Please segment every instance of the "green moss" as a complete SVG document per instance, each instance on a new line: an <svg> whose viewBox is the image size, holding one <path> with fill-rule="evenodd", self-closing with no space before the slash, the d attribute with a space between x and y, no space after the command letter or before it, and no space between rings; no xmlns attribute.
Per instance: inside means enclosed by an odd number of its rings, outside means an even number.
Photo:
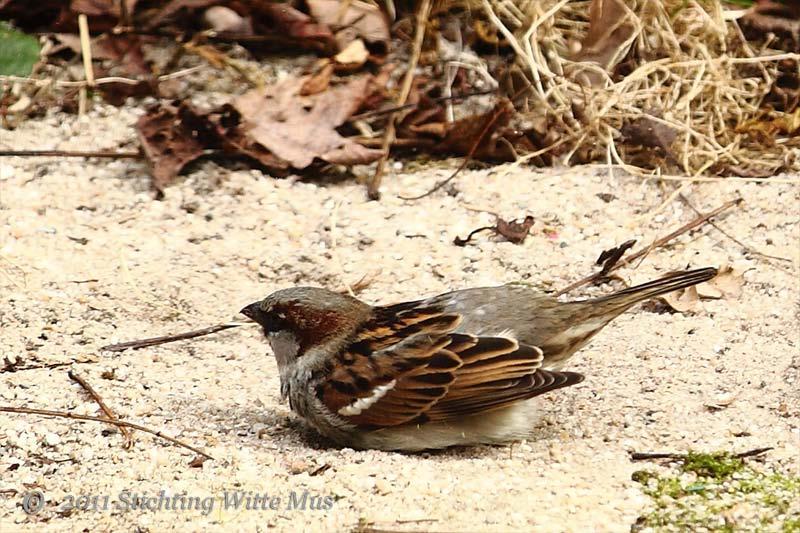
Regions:
<svg viewBox="0 0 800 533"><path fill-rule="evenodd" d="M729 477L736 472L740 471L744 466L743 460L732 456L727 453L701 453L689 452L681 465L681 469L685 472L692 472L701 477L708 477L717 480L723 480Z"/></svg>
<svg viewBox="0 0 800 533"><path fill-rule="evenodd" d="M781 529L782 533L795 533L800 532L800 517L795 518L791 518L784 522Z"/></svg>
<svg viewBox="0 0 800 533"><path fill-rule="evenodd" d="M800 533L800 477L773 471L764 472L728 454L707 454L689 453L673 475L660 475L652 471L642 470L633 473L632 479L642 484L642 491L653 499L653 511L640 517L634 529L650 527L660 531L679 531L705 529L709 531L720 532L749 530Z"/></svg>
<svg viewBox="0 0 800 533"><path fill-rule="evenodd" d="M647 484L650 479L654 479L658 478L658 474L654 472L645 470L634 471L631 477L633 481L643 484Z"/></svg>

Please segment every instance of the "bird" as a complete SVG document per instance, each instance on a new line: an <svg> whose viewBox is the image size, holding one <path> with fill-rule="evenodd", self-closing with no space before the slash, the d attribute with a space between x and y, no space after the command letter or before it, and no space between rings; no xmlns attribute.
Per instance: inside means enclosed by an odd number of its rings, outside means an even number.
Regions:
<svg viewBox="0 0 800 533"><path fill-rule="evenodd" d="M672 273L653 281L595 298L565 302L521 284L462 289L418 300L374 307L352 296L316 287L295 287L279 290L243 308L240 312L261 326L277 361L282 399L288 399L290 408L313 428L342 447L409 452L485 444L498 445L530 438L538 419L534 397L582 382L583 374L563 369L565 363L608 323L636 303L712 279L718 271L711 267Z"/></svg>

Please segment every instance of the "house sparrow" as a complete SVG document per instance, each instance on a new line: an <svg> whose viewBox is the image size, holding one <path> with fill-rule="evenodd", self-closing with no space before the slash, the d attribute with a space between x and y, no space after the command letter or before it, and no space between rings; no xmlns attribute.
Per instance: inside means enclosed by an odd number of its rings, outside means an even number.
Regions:
<svg viewBox="0 0 800 533"><path fill-rule="evenodd" d="M280 290L240 311L261 325L276 357L280 375L282 396L289 399L291 408L317 430L342 445L358 448L415 451L459 445L504 443L529 437L536 419L534 406L528 400L541 394L583 381L582 374L560 370L566 361L610 321L637 302L709 280L718 273L713 267L670 274L660 279L589 300L562 302L520 284L459 290L416 301L373 307L352 297L320 288L302 287Z"/></svg>

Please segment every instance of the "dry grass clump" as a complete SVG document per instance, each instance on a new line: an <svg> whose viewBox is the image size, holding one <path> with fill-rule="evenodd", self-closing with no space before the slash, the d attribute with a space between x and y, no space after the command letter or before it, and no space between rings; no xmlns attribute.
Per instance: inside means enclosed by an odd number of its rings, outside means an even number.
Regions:
<svg viewBox="0 0 800 533"><path fill-rule="evenodd" d="M526 157L555 155L564 163L602 161L650 171L672 168L691 176L705 174L765 176L787 169L798 169L800 114L797 105L775 100L777 81L795 83L800 77L799 54L770 49L768 41L757 45L746 40L736 20L742 12L726 11L717 0L599 0L578 2L565 0L481 0L481 8L516 54L514 84L509 93L524 94L524 102L514 102L540 136L540 151Z"/></svg>

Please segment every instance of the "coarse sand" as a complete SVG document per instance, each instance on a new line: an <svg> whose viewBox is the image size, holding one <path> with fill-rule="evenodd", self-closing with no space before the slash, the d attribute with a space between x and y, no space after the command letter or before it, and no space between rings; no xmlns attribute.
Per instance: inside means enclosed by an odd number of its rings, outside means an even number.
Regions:
<svg viewBox="0 0 800 533"><path fill-rule="evenodd" d="M3 158L0 171L0 405L48 409L102 416L95 402L66 375L69 367L85 378L118 415L206 450L216 459L191 467L192 452L138 431L130 450L113 426L0 412L0 531L250 531L271 528L286 531L347 531L362 525L391 530L476 531L626 531L653 504L630 475L642 465L629 459L629 451L742 451L771 445L763 467L794 475L800 474L800 276L800 186L780 181L757 183L734 179L705 183L648 181L600 166L540 170L507 166L460 173L453 186L413 203L397 197L422 193L451 172L459 162L395 165L384 181L382 201L369 203L356 179L333 183L271 178L257 171L230 169L205 161L154 200L144 163L134 160ZM391 303L457 288L522 281L553 291L592 272L599 252L633 238L642 246L697 216L673 192L677 189L704 212L740 195L745 202L715 219L718 227L748 246L747 250L709 224L686 234L618 273L626 283L642 282L678 268L731 265L741 274L741 295L701 301L694 312L666 313L663 305L641 305L616 320L573 360L569 368L587 375L583 383L542 396L537 438L509 447L475 447L412 455L337 448L303 427L280 398L276 366L258 329L246 326L199 339L120 353L100 352L105 344L193 329L231 320L242 306L283 287L304 283L338 289L372 279L358 297L373 303ZM83 118L52 113L0 134L2 149L117 149L131 146L137 110L98 105ZM503 218L536 217L530 236L519 246L482 231L464 248L452 241L494 221L491 210ZM224 507L225 496L269 494L255 509ZM39 489L47 499L41 512L27 515L22 504L24 494ZM64 504L85 494L96 511L68 510ZM612 290L607 286L581 288L568 296L576 298ZM143 497L158 510L131 508Z"/></svg>

